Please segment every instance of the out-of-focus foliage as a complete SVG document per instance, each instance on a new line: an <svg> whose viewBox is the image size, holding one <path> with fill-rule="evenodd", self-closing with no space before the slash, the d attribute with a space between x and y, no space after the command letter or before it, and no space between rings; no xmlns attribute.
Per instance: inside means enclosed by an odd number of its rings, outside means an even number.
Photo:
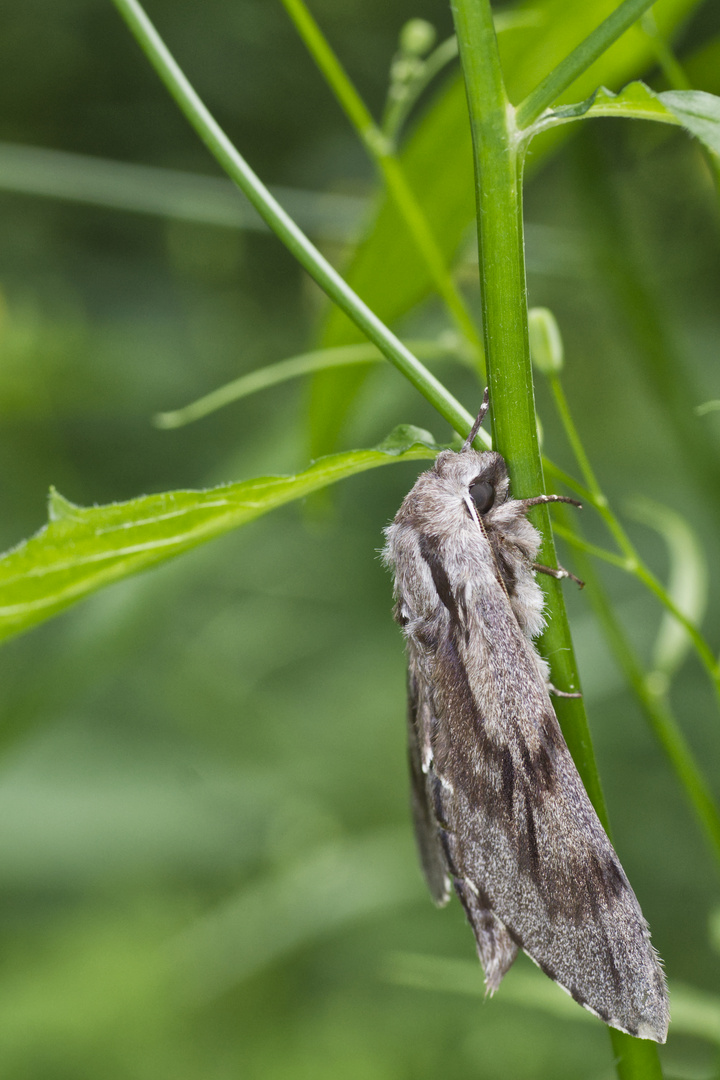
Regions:
<svg viewBox="0 0 720 1080"><path fill-rule="evenodd" d="M474 945L457 903L435 912L416 868L407 808L402 643L391 617L390 584L377 556L383 530L418 471L410 462L344 480L332 509L289 505L152 573L119 582L0 651L0 898L0 1059L3 1073L25 1080L267 1078L601 1077L612 1069L604 1027L590 1017L578 1022L539 1008L523 961L491 1002L397 978L397 953L469 959ZM259 366L305 351L324 315L323 301L274 239L261 233L6 192L0 196L0 463L2 547L13 546L42 527L50 484L81 507L307 469L305 396L299 384L276 387L186 428L158 432L149 420ZM617 506L641 492L691 524L711 569L705 633L718 645L719 490L717 414L695 417L692 406L718 397L719 194L698 145L672 127L601 119L563 128L566 145L532 173L525 193L530 303L553 310L565 340L565 390L599 478ZM214 168L108 4L30 0L6 14L0 45L0 139L215 177ZM158 2L149 11L207 102L266 182L308 192L305 202L322 221L324 192L373 198L372 171L277 3ZM598 634L585 596L568 591L586 696L617 846L673 980L703 995L716 995L720 964L707 921L717 906L718 877L680 792ZM422 16L451 33L446 3L318 0L312 8L377 116L398 32L408 17ZM364 386L342 445L371 447L399 422L419 424L447 437L431 410L394 372L377 366ZM681 725L717 792L720 722L703 674L691 656L674 678L671 695ZM706 3L678 28L677 50L698 90L716 92L719 11ZM626 631L650 666L661 611L635 581L613 572L606 579ZM669 1075L711 1077L716 1066L714 1043L672 1030L664 1059ZM432 301L403 317L402 334L432 339L448 325ZM537 392L547 452L573 469L542 380ZM645 528L629 525L650 564L667 581L665 542ZM458 368L447 379L470 409L481 395L470 374ZM457 268L471 307L480 308L469 245ZM632 76L667 91L649 48ZM353 251L340 243L336 201L326 253L341 264ZM540 51L521 94L559 57ZM600 543L605 536L588 513L587 533ZM607 4L574 7L601 19ZM448 166L447 183L469 185Z"/></svg>
<svg viewBox="0 0 720 1080"><path fill-rule="evenodd" d="M403 151L403 163L414 191L434 223L436 234L446 256L451 259L470 227L476 210L471 146L464 81L459 73L436 98ZM583 5L570 0L547 0L519 5L516 10L526 17L506 23L497 38L510 99L516 104L617 6L612 0L597 0ZM415 245L392 198L385 195L372 228L349 265L349 282L383 318L398 318L427 294L432 284L426 267L416 256ZM562 101L576 102L588 97L604 82L616 89L647 68L652 51L650 38L634 29L622 37L570 86ZM310 413L312 450L320 453L332 449L340 426L335 398L351 402L367 374L363 372L328 372L315 377ZM356 340L359 330L335 307L329 311L322 337L327 344L336 345ZM669 0L658 7L664 33L670 33L695 5L694 0ZM526 164L526 174L531 173L569 134L561 128L535 143ZM389 285L400 277L402 286Z"/></svg>

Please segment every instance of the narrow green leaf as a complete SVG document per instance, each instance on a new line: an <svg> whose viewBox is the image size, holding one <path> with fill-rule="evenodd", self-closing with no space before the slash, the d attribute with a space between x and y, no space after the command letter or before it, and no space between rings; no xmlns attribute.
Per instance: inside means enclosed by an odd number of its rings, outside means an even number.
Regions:
<svg viewBox="0 0 720 1080"><path fill-rule="evenodd" d="M335 368L358 367L384 362L384 356L376 346L366 341L358 344L315 350L285 359L250 372L221 386L178 410L156 414L153 419L156 426L162 429L173 429L189 424L247 396L310 373ZM408 348L420 359L439 359L454 353L460 361L464 359L458 336L449 330L434 340L408 342Z"/></svg>
<svg viewBox="0 0 720 1080"><path fill-rule="evenodd" d="M598 87L585 101L563 105L547 112L537 126L542 127L558 122L590 116L623 116L675 123L680 123L668 114L668 110L663 106L659 96L640 80L629 84L618 93L614 93L603 86Z"/></svg>
<svg viewBox="0 0 720 1080"><path fill-rule="evenodd" d="M720 97L701 91L690 90L656 93L644 83L637 81L630 84L616 94L601 86L587 100L574 104L561 106L544 115L535 127L536 131L561 123L586 117L613 116L650 120L681 126L701 141L709 151L720 156Z"/></svg>
<svg viewBox="0 0 720 1080"><path fill-rule="evenodd" d="M268 227L238 189L227 179L149 165L134 164L45 148L0 142L0 190L186 221L204 223L224 228L266 232ZM367 210L364 198L345 194L273 187L272 192L304 231L330 241L346 242L356 235Z"/></svg>
<svg viewBox="0 0 720 1080"><path fill-rule="evenodd" d="M24 631L99 588L170 559L203 542L250 521L279 506L305 496L351 475L400 460L431 459L441 450L428 432L407 425L396 429L377 448L351 451L322 458L297 475L260 477L203 491L174 491L137 498L127 502L87 508L75 506L53 490L49 500L49 523L38 534L0 557L0 640Z"/></svg>
<svg viewBox="0 0 720 1080"><path fill-rule="evenodd" d="M153 418L154 425L162 429L174 429L196 421L232 403L252 394L298 377L318 371L343 367L360 367L385 360L382 353L368 341L351 345L315 350L289 358L245 374L219 387L177 410L158 413Z"/></svg>

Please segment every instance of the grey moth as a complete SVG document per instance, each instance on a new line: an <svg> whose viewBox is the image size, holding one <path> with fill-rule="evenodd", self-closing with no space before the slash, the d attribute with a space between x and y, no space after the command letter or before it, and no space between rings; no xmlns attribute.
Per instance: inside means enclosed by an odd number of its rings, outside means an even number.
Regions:
<svg viewBox="0 0 720 1080"><path fill-rule="evenodd" d="M521 949L580 1004L611 1026L637 1037L665 1042L669 1018L665 978L637 900L613 848L589 800L563 738L551 702L548 669L532 642L544 626L542 593L535 579L535 561L541 536L525 517L531 506L560 498L511 499L506 462L497 452L476 452L471 445L487 406L487 394L477 423L460 452L444 451L418 479L386 532L385 560L394 570L397 620L407 641L409 702L408 725L412 802L415 830L424 875L436 905L445 905L454 886L474 933L488 991L493 994Z"/></svg>

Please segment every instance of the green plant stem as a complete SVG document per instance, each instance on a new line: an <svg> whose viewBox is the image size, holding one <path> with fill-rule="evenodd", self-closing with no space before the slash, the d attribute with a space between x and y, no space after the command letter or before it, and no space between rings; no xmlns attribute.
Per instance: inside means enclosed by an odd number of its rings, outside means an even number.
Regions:
<svg viewBox="0 0 720 1080"><path fill-rule="evenodd" d="M302 0L282 0L283 5L322 74L356 131L369 155L382 175L388 191L402 216L420 254L429 270L435 285L458 329L472 346L479 372L484 378L483 346L474 322L447 268L444 258L418 200L409 185L403 169L390 141L374 120L323 34Z"/></svg>
<svg viewBox="0 0 720 1080"><path fill-rule="evenodd" d="M474 145L480 274L483 303L483 323L493 414L494 443L507 458L514 490L520 497L545 491L538 444L528 339L521 196L522 162L518 155L518 134L504 86L489 0L453 0L453 12L467 92ZM582 698L558 698L556 710L569 747L589 795L606 829L608 819ZM575 689L580 685L562 592L556 581L549 581L546 592L549 624L541 645L550 662L555 685L563 689ZM611 1029L610 1036L620 1080L655 1080L662 1076L656 1046ZM547 565L557 565L546 507L538 507L544 541L540 556Z"/></svg>
<svg viewBox="0 0 720 1080"><path fill-rule="evenodd" d="M489 4L484 0L456 0L453 10L466 83L476 161L479 256L486 354L491 392L494 444L506 458L517 497L533 496L545 490L538 444L528 340L521 201L521 165L516 147L511 108L505 93ZM541 646L551 665L554 684L564 690L576 690L579 682L561 589L556 581L545 582L548 627ZM608 822L582 699L558 699L558 715L567 741L590 796L603 822ZM547 565L557 565L546 506L537 508L536 518L545 537L539 558Z"/></svg>
<svg viewBox="0 0 720 1080"><path fill-rule="evenodd" d="M483 319L495 445L509 461L516 494L521 497L544 489L538 444L527 330L527 311L522 222L521 163L515 145L515 131L501 73L496 38L487 0L456 0L453 9L469 105L475 160L480 284L483 308Z"/></svg>
<svg viewBox="0 0 720 1080"><path fill-rule="evenodd" d="M545 476L550 478L563 485L576 494L584 505L594 505L594 498L587 488L577 481L575 477L556 466L550 459L543 455L542 461Z"/></svg>
<svg viewBox="0 0 720 1080"><path fill-rule="evenodd" d="M384 357L374 345L368 342L315 350L290 357L247 373L217 388L179 409L155 414L154 421L156 426L163 429L174 429L203 418L224 407L254 393L315 372L339 367L372 364L384 362ZM450 341L414 341L408 345L414 355L428 359L435 359L452 354L454 350Z"/></svg>
<svg viewBox="0 0 720 1080"><path fill-rule="evenodd" d="M582 74L653 4L654 0L624 0L616 10L606 19L557 66L517 107L517 125L521 130L533 123L547 107L551 106L566 89Z"/></svg>
<svg viewBox="0 0 720 1080"><path fill-rule="evenodd" d="M606 562L624 571L631 572L626 559L598 545L592 543L579 536L577 532L556 521L554 525L554 532L577 550Z"/></svg>
<svg viewBox="0 0 720 1080"><path fill-rule="evenodd" d="M168 90L193 128L222 167L246 195L270 227L327 294L415 387L460 434L468 434L474 418L378 318L363 302L302 232L269 192L223 132L187 80L137 0L112 0Z"/></svg>
<svg viewBox="0 0 720 1080"><path fill-rule="evenodd" d="M686 630L701 662L712 682L716 694L720 701L720 666L712 650L697 626L681 611L663 586L642 561L630 539L611 509L591 466L572 418L559 376L555 374L548 377L557 409L567 437L577 461L593 502L617 543L624 558L620 559L600 548L594 548L593 553L633 574L651 591ZM583 543L581 550L590 551L590 547ZM572 536L567 535L568 542L576 543Z"/></svg>
<svg viewBox="0 0 720 1080"><path fill-rule="evenodd" d="M591 560L585 553L585 548L577 545L576 568L588 585L588 595L614 655L638 701L651 729L666 755L700 823L716 859L720 860L720 813L710 790L694 759L692 752L675 718L665 695L654 691L628 638L614 612ZM563 514L569 531L580 532L567 514Z"/></svg>
<svg viewBox="0 0 720 1080"><path fill-rule="evenodd" d="M438 75L442 69L451 63L458 55L457 37L453 35L439 44L424 60L420 71L400 98L389 102L383 117L382 126L383 133L389 140L394 141L415 104L426 88ZM494 21L496 33L528 26L537 26L542 19L535 9L522 10L518 9L495 12Z"/></svg>
<svg viewBox="0 0 720 1080"><path fill-rule="evenodd" d="M456 36L452 35L437 46L423 61L421 71L405 90L401 97L389 100L382 121L382 131L386 138L393 144L413 107L425 89L437 76L441 70L458 57L458 48Z"/></svg>
<svg viewBox="0 0 720 1080"><path fill-rule="evenodd" d="M619 1080L663 1080L657 1045L646 1040L637 1039L611 1028L610 1033L611 1042L615 1056L614 1063Z"/></svg>

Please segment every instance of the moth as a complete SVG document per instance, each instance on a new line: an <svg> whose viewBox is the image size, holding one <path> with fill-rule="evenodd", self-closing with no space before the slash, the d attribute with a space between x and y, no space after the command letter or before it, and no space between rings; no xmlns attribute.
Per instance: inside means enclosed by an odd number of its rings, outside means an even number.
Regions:
<svg viewBox="0 0 720 1080"><path fill-rule="evenodd" d="M534 575L538 570L564 577L572 575L535 564L541 536L525 515L540 502L574 501L553 495L511 499L507 466L499 452L476 452L471 445L487 410L487 390L480 414L461 451L441 451L432 468L420 476L386 532L385 561L395 572L395 617L406 636L409 667L408 733L413 817L422 868L435 904L445 905L453 885L474 933L488 993L494 993L521 949L580 1004L609 1025L636 1037L665 1042L669 1018L665 978L637 899L587 795L560 730L550 698L549 669L532 642L544 626L542 593Z"/></svg>

